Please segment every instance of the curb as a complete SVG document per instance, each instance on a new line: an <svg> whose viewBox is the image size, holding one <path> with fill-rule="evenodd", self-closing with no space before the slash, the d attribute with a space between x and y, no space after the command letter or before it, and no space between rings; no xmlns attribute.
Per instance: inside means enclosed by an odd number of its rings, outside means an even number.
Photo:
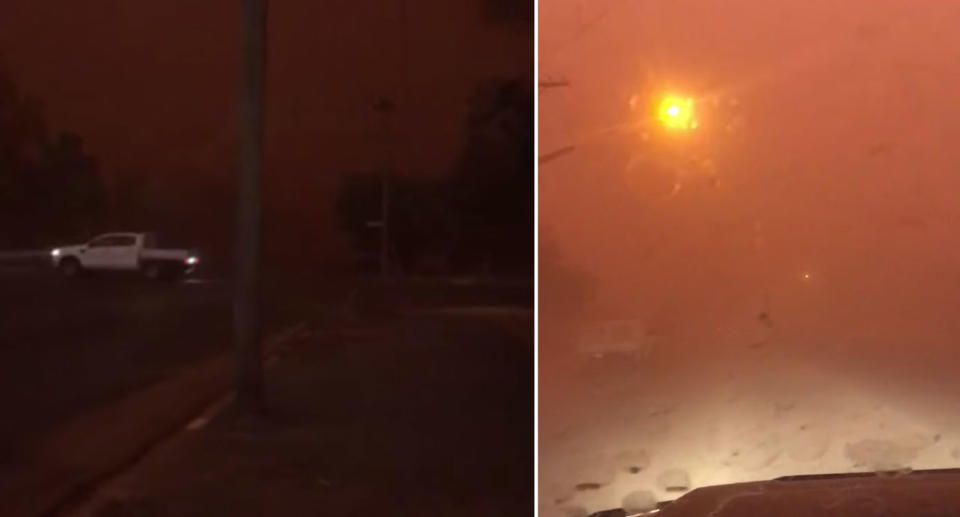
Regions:
<svg viewBox="0 0 960 517"><path fill-rule="evenodd" d="M57 514L92 491L102 482L127 469L148 453L157 443L178 432L215 402L223 398L233 382L233 358L228 355L214 358L187 368L178 375L149 386L114 403L86 414L67 423L41 441L25 465L10 479L0 479L0 515L7 517L33 517ZM301 323L276 334L264 343L264 361L270 360L284 344L303 333L307 324Z"/></svg>

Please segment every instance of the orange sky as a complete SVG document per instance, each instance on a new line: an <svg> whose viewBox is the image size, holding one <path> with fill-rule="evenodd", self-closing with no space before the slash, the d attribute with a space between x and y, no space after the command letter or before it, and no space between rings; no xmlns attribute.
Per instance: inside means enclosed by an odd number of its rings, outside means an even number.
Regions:
<svg viewBox="0 0 960 517"><path fill-rule="evenodd" d="M6 0L0 4L0 49L20 86L44 100L50 125L79 132L110 174L127 169L162 175L206 173L232 175L235 106L239 73L239 0L139 2L104 0L78 3L72 0ZM270 0L266 168L268 190L283 200L279 206L327 205L336 173L377 168L381 154L372 135L382 127L369 106L377 97L401 89L397 3L383 2ZM477 80L498 76L532 75L532 25L493 22L484 14L482 2L409 1L409 65L404 95L399 99L398 123L403 129L399 158L402 168L414 174L441 174L450 167L459 147L465 102Z"/></svg>
<svg viewBox="0 0 960 517"><path fill-rule="evenodd" d="M923 270L939 271L960 258L960 245L956 233L960 126L958 5L952 2L799 0L793 1L735 0L547 0L539 3L540 73L569 79L571 86L542 93L539 108L540 147L551 150L575 142L577 151L540 169L540 220L552 229L568 262L596 276L608 307L637 312L652 293L678 300L729 299L736 296L759 298L764 289L807 289L796 281L804 271L815 271L831 289L883 293L899 287L907 292ZM736 103L738 115L715 124L705 119L701 131L709 135L687 151L711 159L718 181L714 185L694 167L673 164L641 139L640 132L616 130L636 120L630 110L630 96L651 96L676 87L704 102ZM675 180L684 184L677 196L669 196ZM738 129L728 133L723 126L734 121Z"/></svg>

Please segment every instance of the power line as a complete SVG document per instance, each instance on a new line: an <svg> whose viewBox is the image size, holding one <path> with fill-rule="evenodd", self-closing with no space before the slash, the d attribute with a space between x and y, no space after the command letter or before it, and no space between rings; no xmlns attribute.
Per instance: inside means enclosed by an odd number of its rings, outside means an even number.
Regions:
<svg viewBox="0 0 960 517"><path fill-rule="evenodd" d="M570 85L569 81L565 79L557 80L551 80L542 80L538 81L538 87L541 89L560 87L566 87Z"/></svg>
<svg viewBox="0 0 960 517"><path fill-rule="evenodd" d="M575 150L575 146L569 145L564 147L548 153L539 157L538 158L538 164L542 165L559 157L569 153Z"/></svg>

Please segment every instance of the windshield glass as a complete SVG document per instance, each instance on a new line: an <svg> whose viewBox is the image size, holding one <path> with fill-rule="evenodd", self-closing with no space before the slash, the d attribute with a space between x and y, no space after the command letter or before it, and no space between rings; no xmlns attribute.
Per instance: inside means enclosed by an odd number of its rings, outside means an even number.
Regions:
<svg viewBox="0 0 960 517"><path fill-rule="evenodd" d="M958 122L957 6L951 3L718 0L665 1L546 0L539 3L540 411L540 507L545 513L592 511L621 507L626 500L670 500L695 487L800 474L953 467L960 463L958 360L960 245L955 229L960 207L955 200Z"/></svg>

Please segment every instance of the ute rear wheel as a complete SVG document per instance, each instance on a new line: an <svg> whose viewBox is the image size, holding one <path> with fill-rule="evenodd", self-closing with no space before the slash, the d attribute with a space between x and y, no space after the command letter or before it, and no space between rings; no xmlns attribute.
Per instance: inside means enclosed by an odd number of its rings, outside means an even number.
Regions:
<svg viewBox="0 0 960 517"><path fill-rule="evenodd" d="M148 263L143 266L142 270L145 277L151 280L160 280L162 272L159 264L153 263Z"/></svg>

